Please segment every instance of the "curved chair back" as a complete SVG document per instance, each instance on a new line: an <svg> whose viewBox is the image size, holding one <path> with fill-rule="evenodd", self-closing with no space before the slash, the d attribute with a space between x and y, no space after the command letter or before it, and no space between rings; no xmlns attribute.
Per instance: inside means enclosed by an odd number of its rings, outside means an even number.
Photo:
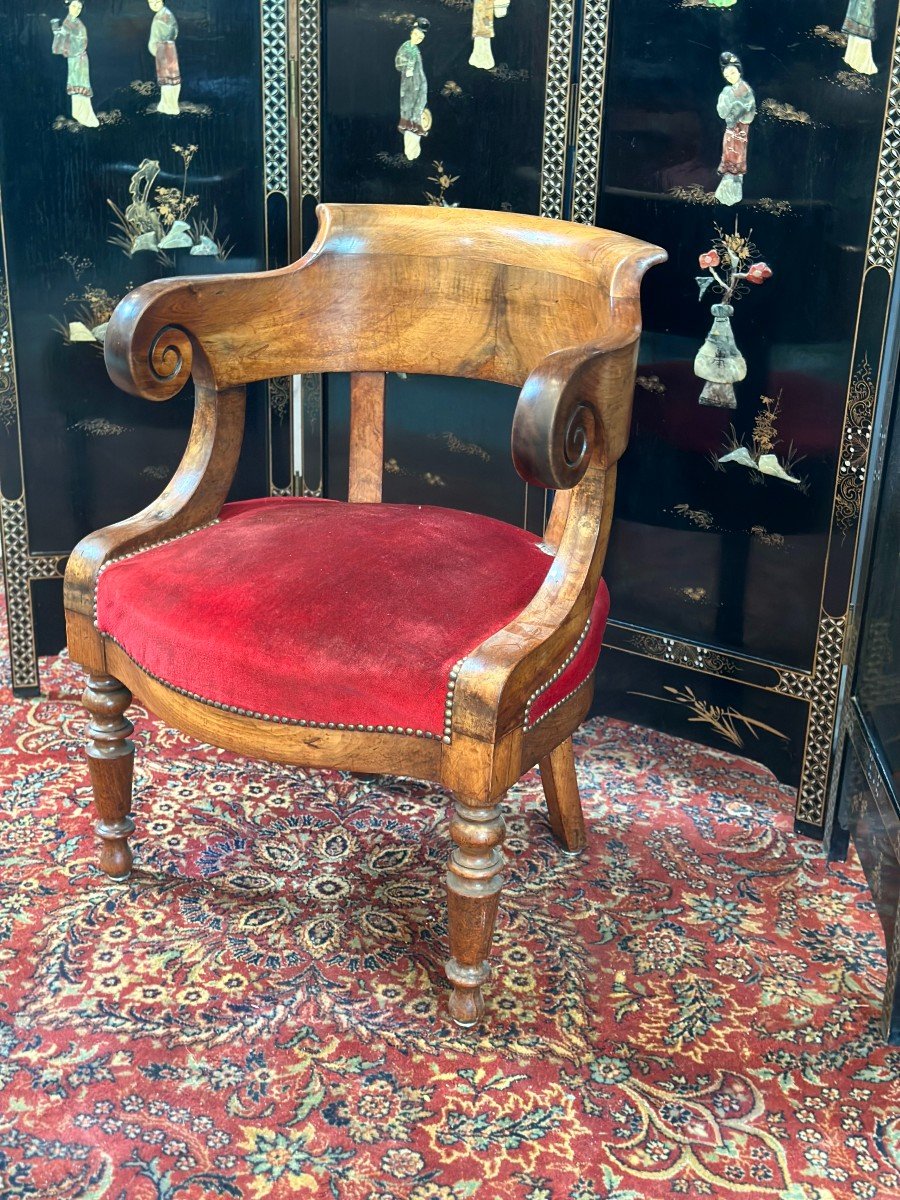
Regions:
<svg viewBox="0 0 900 1200"><path fill-rule="evenodd" d="M608 338L613 328L620 343L634 339L640 331L639 285L645 269L666 256L657 247L604 229L519 214L421 206L345 205L323 204L318 207L320 231L306 256L281 271L189 281L173 296L171 280L148 284L125 298L111 323L106 340L107 362L117 384L163 400L180 388L186 377L183 356L201 354L215 387L228 387L270 377L309 372L402 372L467 377L521 385L535 366L551 352ZM147 336L148 372L142 376L133 374L134 343L126 347L119 335L126 327L134 338L136 316ZM189 331L193 345L187 348L179 335Z"/></svg>

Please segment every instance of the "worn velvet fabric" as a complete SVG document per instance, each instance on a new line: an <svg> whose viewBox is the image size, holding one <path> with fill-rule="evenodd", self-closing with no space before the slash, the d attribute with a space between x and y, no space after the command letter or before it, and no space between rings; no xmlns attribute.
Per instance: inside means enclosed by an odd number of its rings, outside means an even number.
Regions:
<svg viewBox="0 0 900 1200"><path fill-rule="evenodd" d="M109 565L101 574L97 595L97 628L115 639L136 663L165 683L211 702L288 720L407 729L442 736L450 673L455 663L526 608L546 576L553 560L533 534L490 518L438 507L382 504L348 504L305 498L274 498L225 505L219 523ZM531 722L586 680L595 666L609 605L607 589L601 583L587 637L565 670L531 704Z"/></svg>

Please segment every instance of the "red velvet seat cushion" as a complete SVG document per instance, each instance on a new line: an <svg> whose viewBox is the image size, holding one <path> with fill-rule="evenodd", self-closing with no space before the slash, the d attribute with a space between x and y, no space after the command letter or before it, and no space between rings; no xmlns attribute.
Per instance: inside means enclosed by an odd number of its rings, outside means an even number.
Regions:
<svg viewBox="0 0 900 1200"><path fill-rule="evenodd" d="M313 499L277 498L226 504L216 524L110 564L100 574L96 602L97 626L149 673L170 686L211 703L278 720L329 726L389 728L443 737L450 672L455 664L524 609L544 580L552 561L532 534L489 518L436 507L343 503ZM533 700L528 719L533 722L586 679L595 665L608 609L608 594L601 584L588 632L568 666Z"/></svg>

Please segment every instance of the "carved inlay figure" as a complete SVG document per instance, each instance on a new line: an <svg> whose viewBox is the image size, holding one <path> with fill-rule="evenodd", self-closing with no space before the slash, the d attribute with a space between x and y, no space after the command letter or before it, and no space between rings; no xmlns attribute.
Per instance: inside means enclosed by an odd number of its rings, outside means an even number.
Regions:
<svg viewBox="0 0 900 1200"><path fill-rule="evenodd" d="M51 19L51 25L53 32L52 53L64 56L67 60L67 93L71 98L71 113L74 120L85 127L96 128L100 124L92 105L92 91L87 50L88 40L86 27L79 18L83 8L82 0L73 0L67 5L68 15L61 23L58 19Z"/></svg>
<svg viewBox="0 0 900 1200"><path fill-rule="evenodd" d="M148 45L149 53L155 57L157 78L160 89L160 100L157 111L164 115L178 116L180 112L179 100L181 88L180 64L175 43L178 35L178 25L175 16L162 0L147 0L153 15Z"/></svg>
<svg viewBox="0 0 900 1200"><path fill-rule="evenodd" d="M409 39L400 46L395 57L395 66L400 74L400 118L397 129L404 135L404 154L410 161L418 158L421 152L420 139L427 135L432 122L427 107L427 81L419 47L424 39L430 23L426 18L418 18L413 23Z"/></svg>
<svg viewBox="0 0 900 1200"><path fill-rule="evenodd" d="M491 46L491 42L495 34L494 25L495 20L504 17L508 11L510 0L474 0L472 28L473 48L469 61L470 65L484 69L492 69L495 64Z"/></svg>
<svg viewBox="0 0 900 1200"><path fill-rule="evenodd" d="M842 29L848 36L848 42L844 60L853 70L869 75L878 72L872 54L872 41L875 36L874 16L875 0L850 0Z"/></svg>
<svg viewBox="0 0 900 1200"><path fill-rule="evenodd" d="M754 93L742 76L741 62L734 54L727 52L720 55L720 64L726 83L719 96L717 104L718 115L725 121L726 128L723 138L722 156L718 169L722 178L716 192L716 197L722 204L731 205L739 203L743 196L743 178L747 170L748 131L757 111Z"/></svg>

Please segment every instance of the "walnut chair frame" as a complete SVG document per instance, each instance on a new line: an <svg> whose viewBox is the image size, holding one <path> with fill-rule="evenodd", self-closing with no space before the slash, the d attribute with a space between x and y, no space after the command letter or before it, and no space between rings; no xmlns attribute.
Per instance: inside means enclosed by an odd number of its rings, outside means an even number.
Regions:
<svg viewBox="0 0 900 1200"><path fill-rule="evenodd" d="M89 672L83 701L90 715L86 753L99 821L100 866L112 879L126 879L131 869L133 729L125 714L134 694L163 721L205 742L255 758L300 765L406 775L439 783L454 794L447 882L452 1017L463 1027L479 1021L502 876L504 826L499 801L527 770L539 763L553 833L565 851L578 854L586 842L571 737L592 702L593 674L538 725L527 727L528 699L567 661L585 628L600 580L611 522L617 461L627 445L640 324L639 284L646 269L667 257L658 247L607 230L515 214L425 207L321 204L318 235L307 255L286 269L252 274L153 281L122 300L108 327L104 351L110 375L119 388L154 401L169 400L193 377L196 410L186 453L160 497L137 515L84 538L69 557L64 592L70 656ZM232 483L242 439L246 383L271 377L335 371L351 373L350 504L381 501L385 372L425 373L496 381L521 387L512 428L512 456L526 482L556 492L544 541L554 555L546 580L523 612L464 659L455 672L446 736L435 740L394 732L312 728L268 722L182 695L148 674L95 625L98 574L107 563L209 524L217 517Z"/></svg>

